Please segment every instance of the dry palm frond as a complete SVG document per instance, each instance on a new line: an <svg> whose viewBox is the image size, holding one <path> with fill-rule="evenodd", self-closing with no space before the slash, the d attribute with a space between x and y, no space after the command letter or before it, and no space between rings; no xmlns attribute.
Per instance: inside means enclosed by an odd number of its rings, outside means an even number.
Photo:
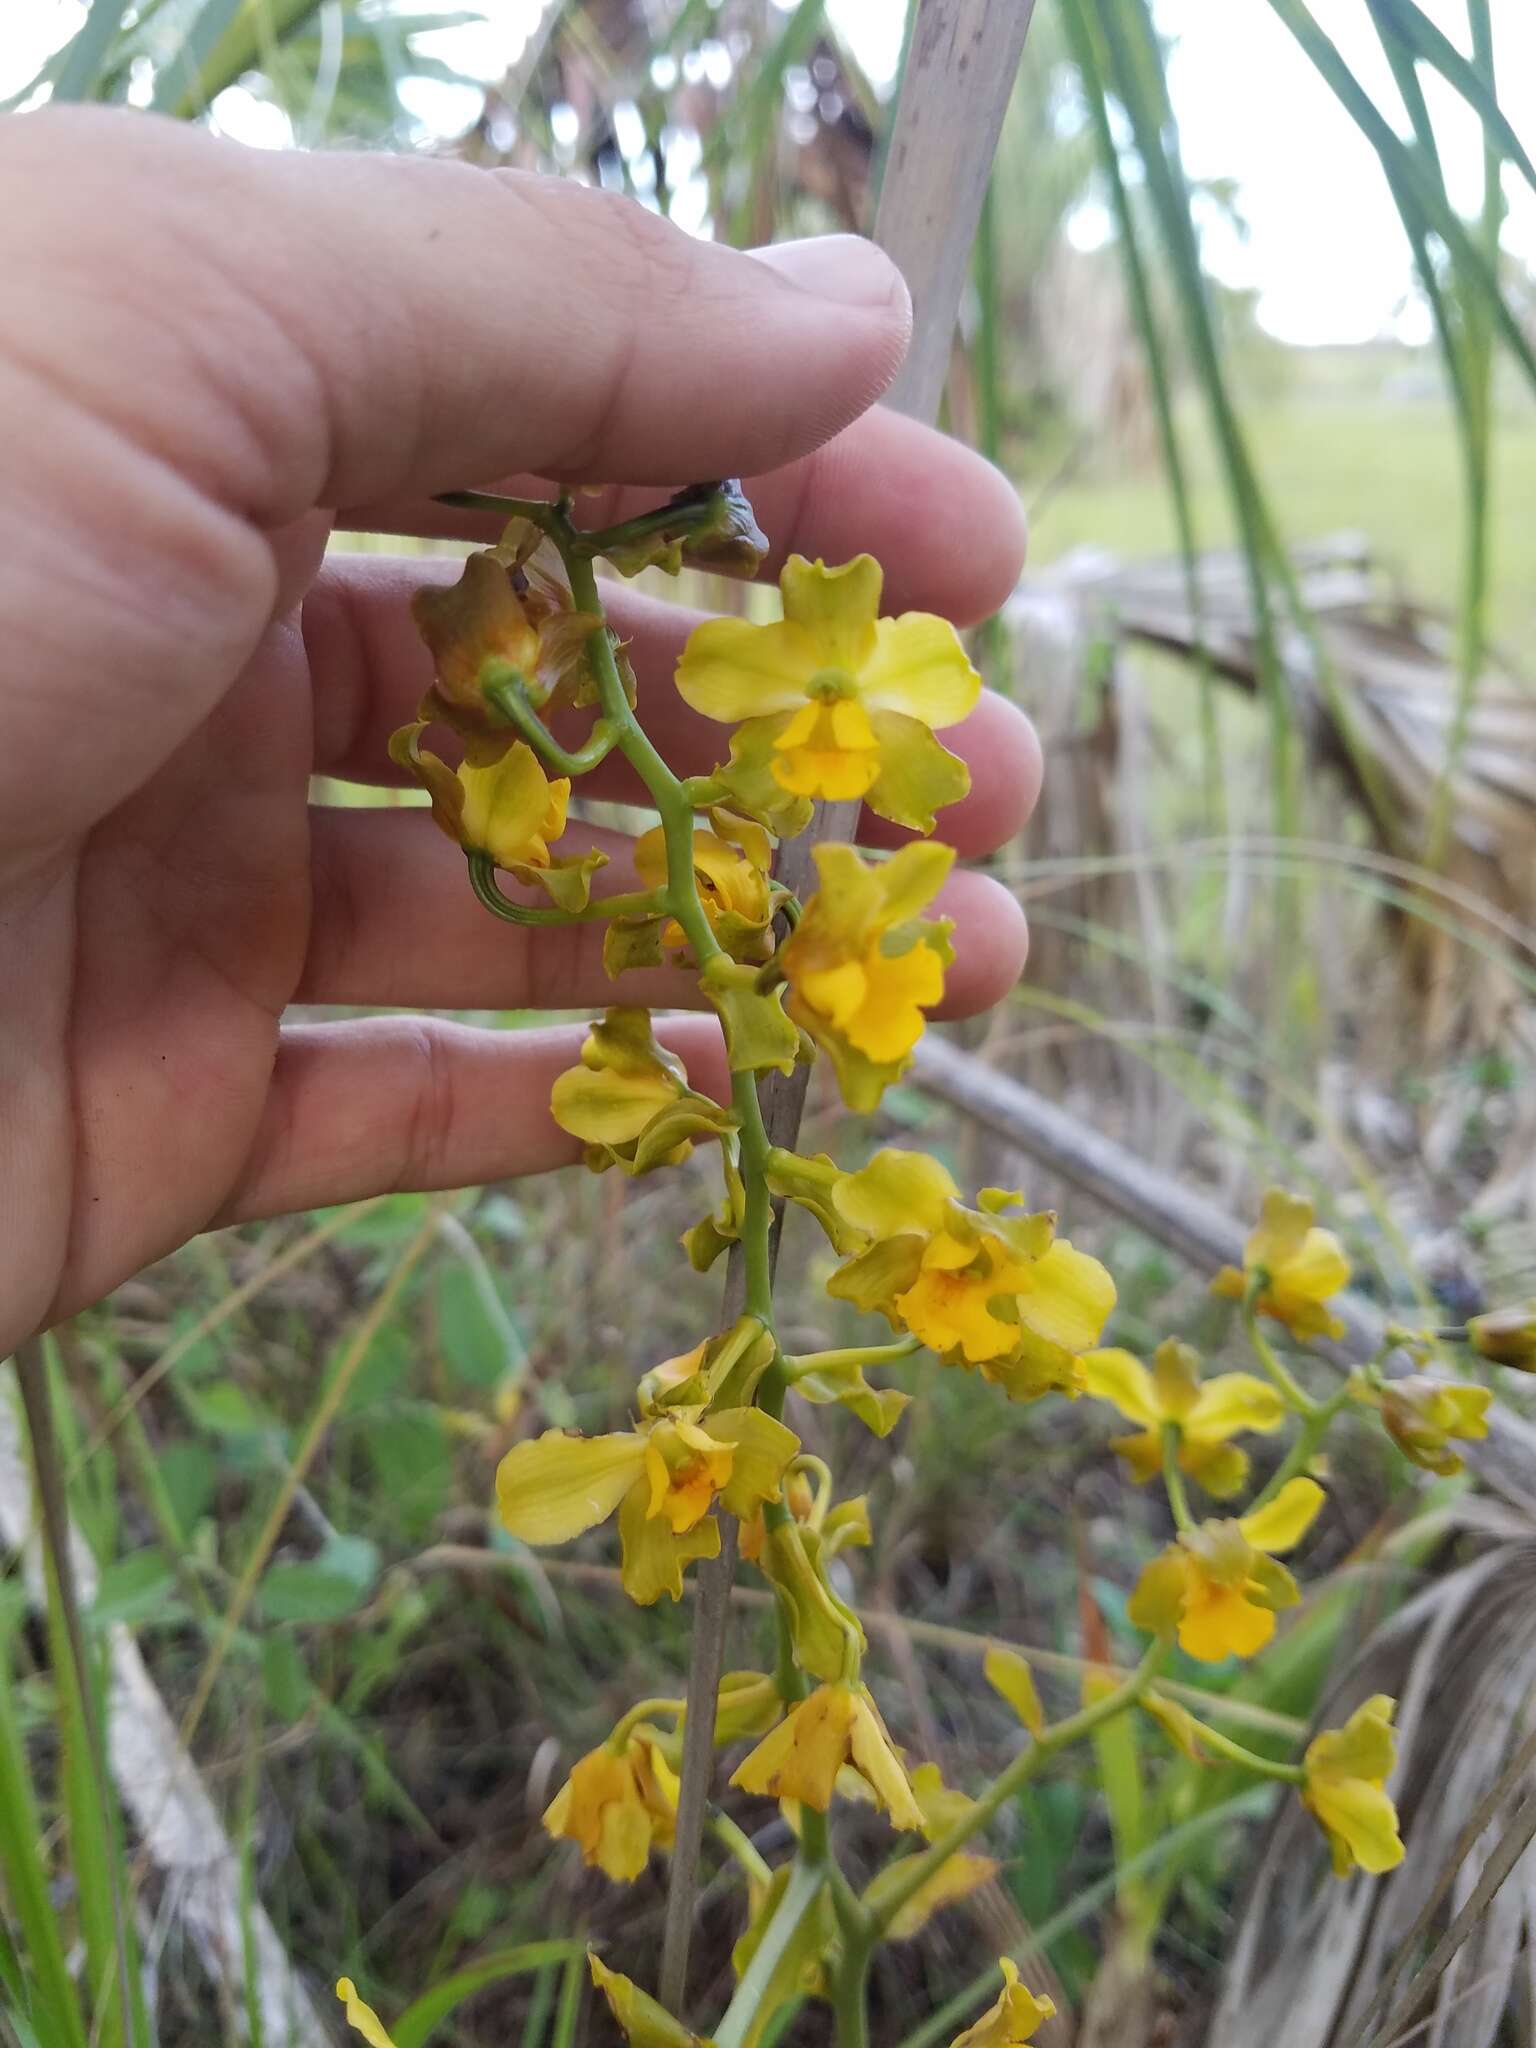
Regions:
<svg viewBox="0 0 1536 2048"><path fill-rule="evenodd" d="M1390 851L1422 845L1455 716L1457 687L1448 627L1430 610L1403 602L1385 586L1363 539L1343 535L1296 550L1293 560L1300 587L1355 725L1355 745L1365 747L1396 807L1389 814L1367 801L1373 823ZM1483 677L1452 786L1455 839L1491 896L1527 914L1536 906L1536 695L1507 667L1491 666ZM1095 553L1070 556L1046 578L1050 601L1070 592L1089 610L1111 620L1117 635L1193 658L1203 650L1217 672L1249 689L1257 685L1256 645L1242 558L1234 552L1211 552L1198 559L1198 588L1204 616L1203 635L1186 602L1185 566L1176 560L1122 565ZM1288 681L1311 747L1361 784L1304 644L1297 638L1285 647ZM1013 602L1027 616L1039 602L1032 584Z"/></svg>
<svg viewBox="0 0 1536 2048"><path fill-rule="evenodd" d="M1381 1691L1399 1698L1399 1765L1392 1785L1409 1854L1388 1877L1334 1880L1315 1825L1295 1801L1280 1808L1239 1919L1222 1993L1206 2039L1212 2048L1360 2048L1409 1984L1413 1971L1469 1898L1516 1808L1536 1792L1536 1761L1527 1742L1536 1720L1536 1527L1517 1514L1473 1500L1457 1510L1463 1523L1496 1536L1492 1549L1420 1593L1365 1643L1321 1707L1320 1724L1335 1725L1366 1696ZM1428 2048L1489 2048L1505 2038L1506 2015L1527 1999L1536 1958L1536 1851L1526 1851L1476 1920L1468 1939L1425 1993L1415 2017ZM1468 1821L1487 1805L1486 1821L1469 1841Z"/></svg>

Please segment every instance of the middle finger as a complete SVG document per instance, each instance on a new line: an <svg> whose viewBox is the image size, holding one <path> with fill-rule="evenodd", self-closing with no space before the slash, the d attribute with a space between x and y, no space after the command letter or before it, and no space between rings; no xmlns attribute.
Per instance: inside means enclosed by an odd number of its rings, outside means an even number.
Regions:
<svg viewBox="0 0 1536 2048"><path fill-rule="evenodd" d="M303 631L315 689L315 770L343 780L399 786L403 781L386 754L389 733L409 720L432 679L432 662L410 619L409 595L424 583L452 584L462 571L453 560L336 556L330 558L303 605ZM983 856L1010 840L1028 820L1039 792L1041 754L1032 724L1011 702L986 690L969 719L943 733L944 744L968 761L972 778L970 794L943 814L941 836L967 858ZM688 635L702 615L612 584L604 590L611 625L626 643L637 674L647 729L677 774L703 774L725 759L730 729L690 710L671 686L672 674ZM581 782L584 795L645 805L646 791L617 751ZM864 812L858 836L869 844L893 845L913 836ZM556 735L570 745L590 722L590 713L555 719Z"/></svg>
<svg viewBox="0 0 1536 2048"><path fill-rule="evenodd" d="M313 907L308 955L296 1002L441 1010L506 1009L583 1010L618 1002L661 1008L703 1008L696 976L677 968L632 971L612 982L602 967L602 923L527 928L495 919L473 898L462 855L421 807L367 809L315 807L311 812ZM990 877L964 870L951 875L933 909L955 920L955 955L937 1016L975 1015L1000 1001L1022 974L1028 941L1023 915L1013 897ZM570 836L608 851L611 864L598 877L598 894L634 887L633 841L618 833L578 827Z"/></svg>

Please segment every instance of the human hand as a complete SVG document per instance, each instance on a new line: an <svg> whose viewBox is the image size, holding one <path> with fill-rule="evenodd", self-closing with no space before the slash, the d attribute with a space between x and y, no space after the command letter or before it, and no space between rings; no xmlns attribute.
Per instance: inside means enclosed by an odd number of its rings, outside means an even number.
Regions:
<svg viewBox="0 0 1536 2048"><path fill-rule="evenodd" d="M594 1008L610 998L594 927L529 931L492 922L465 889L461 857L420 810L312 806L311 774L394 784L385 744L431 679L405 605L409 589L456 564L322 555L333 523L491 539L493 527L429 503L432 492L538 477L617 486L587 517L605 524L645 500L633 489L741 473L779 562L791 549L839 562L866 548L885 563L887 603L973 622L999 605L1017 577L1024 536L1013 492L979 457L872 404L900 362L909 316L900 278L872 247L845 237L747 256L691 239L635 205L567 183L389 157L261 155L146 116L51 109L0 126L0 414L7 474L0 526L0 1355L207 1226L362 1197L533 1173L577 1156L546 1110L551 1079L574 1059L579 1030L494 1032L421 1016L284 1024L289 1005ZM945 837L974 857L1010 838L1033 807L1040 756L1026 719L989 695L947 742L972 764L972 794L945 817ZM1022 915L996 882L961 872L939 906L958 922L946 1014L983 1010L1016 981L1026 952ZM610 606L646 694L664 693L650 727L684 773L712 766L720 737L665 687L694 616L620 588ZM662 1029L703 1085L721 1085L715 1020L699 1016ZM633 1000L663 1005L698 999L686 974L636 975ZM633 795L616 755L586 785L594 794ZM866 818L871 843L903 836Z"/></svg>

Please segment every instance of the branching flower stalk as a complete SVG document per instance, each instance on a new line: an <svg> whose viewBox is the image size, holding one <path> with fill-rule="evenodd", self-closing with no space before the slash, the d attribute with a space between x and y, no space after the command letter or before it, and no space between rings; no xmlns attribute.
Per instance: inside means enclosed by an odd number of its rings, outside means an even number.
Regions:
<svg viewBox="0 0 1536 2048"><path fill-rule="evenodd" d="M1372 1699L1292 1761L1262 1758L1199 1721L1156 1681L1174 1652L1209 1663L1259 1652L1300 1592L1281 1558L1302 1543L1325 1498L1312 1468L1336 1418L1374 1409L1405 1456L1435 1472L1456 1468L1455 1441L1485 1434L1488 1388L1366 1368L1326 1400L1312 1396L1262 1324L1302 1346L1339 1329L1330 1303L1350 1278L1344 1250L1300 1200L1272 1189L1240 1270L1218 1276L1262 1371L1205 1375L1192 1348L1169 1338L1146 1363L1100 1341L1116 1297L1111 1276L1014 1191L983 1188L970 1203L938 1160L887 1148L853 1170L771 1144L758 1079L826 1056L848 1107L867 1114L906 1069L951 960L947 921L927 915L955 856L929 836L937 812L966 793L966 766L935 737L973 709L981 684L951 626L926 615L880 616L880 567L866 556L834 569L792 556L781 574L782 620L712 619L692 633L675 678L691 709L732 727L726 759L704 777L674 774L647 734L622 651L608 627L594 565L758 569L766 546L738 486L704 485L602 533L578 529L569 502L456 498L509 519L500 543L467 561L458 586L418 593L413 609L436 662L433 688L390 752L427 789L438 824L464 849L473 893L498 918L520 924L602 923L607 972L686 964L720 1019L731 1078L728 1106L697 1090L636 1006L609 1008L552 1091L551 1112L595 1171L663 1172L708 1139L722 1161L723 1201L681 1240L697 1271L738 1247L744 1286L732 1323L646 1372L634 1390L632 1427L590 1438L553 1431L509 1450L496 1476L500 1518L516 1540L558 1544L616 1518L624 1589L642 1606L682 1594L687 1568L732 1540L773 1591L778 1627L773 1670L725 1673L705 1748L742 1750L730 1783L745 1796L778 1801L795 1829L794 1855L775 1870L734 1816L713 1805L708 1828L748 1893L733 1998L708 2035L717 2048L750 2048L780 2006L810 1995L830 2005L839 2048L864 2048L870 1957L989 1879L997 1867L972 1846L1030 1778L1120 1714L1146 1712L1181 1752L1294 1784L1320 1823L1336 1870L1388 1871L1403 1854L1386 1782L1393 1766L1390 1700ZM1137 1427L1113 1443L1136 1480L1163 1482L1173 1539L1141 1572L1127 1615L1150 1638L1134 1669L1088 1668L1078 1710L1048 1722L1027 1663L995 1645L984 1670L1027 1738L1013 1760L975 1796L944 1785L934 1765L909 1771L863 1678L864 1631L832 1563L873 1538L866 1499L838 1499L834 1469L785 1421L791 1402L841 1406L879 1438L890 1436L912 1396L882 1379L924 1355L978 1375L1014 1402L1086 1394L1114 1404ZM575 1766L543 1818L615 1882L631 1882L674 1843L684 1773L701 1748L684 1699L642 1700ZM827 1295L889 1325L890 1336L786 1356L776 1334L772 1249L776 1201L811 1214L838 1260ZM637 773L659 822L635 848L640 887L594 894L601 853L563 850L570 787L617 750ZM814 800L857 800L920 837L877 864L838 842L814 848L819 885L801 904L773 876L774 846L806 829ZM859 1894L837 1857L831 1810L857 1795L923 1846L899 1851ZM592 1975L633 2048L698 2048L684 2020L593 1955ZM1004 1961L1002 1994L954 2048L1013 2048L1052 2011ZM1293 1441L1242 1513L1200 1517L1193 1491L1225 1504L1249 1488L1250 1458L1235 1438L1292 1428ZM1456 1334L1485 1357L1536 1366L1536 1330L1510 1311ZM384 2025L343 1979L347 2017L373 2048L390 2048ZM578 744L556 737L549 715L585 707L593 715ZM422 743L434 725L457 735L456 766Z"/></svg>

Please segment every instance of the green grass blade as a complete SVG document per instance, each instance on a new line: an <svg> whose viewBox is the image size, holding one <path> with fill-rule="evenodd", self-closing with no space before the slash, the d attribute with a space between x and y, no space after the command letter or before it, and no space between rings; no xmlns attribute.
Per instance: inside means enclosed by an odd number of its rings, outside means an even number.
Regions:
<svg viewBox="0 0 1536 2048"><path fill-rule="evenodd" d="M1149 1844L1149 1804L1142 1766L1141 1730L1137 1714L1123 1713L1094 1731L1092 1740L1113 1841L1117 1899L1125 1930L1142 1953L1149 1946L1156 1926L1155 1896L1135 1868Z"/></svg>
<svg viewBox="0 0 1536 2048"><path fill-rule="evenodd" d="M106 69L105 60L120 27L125 9L124 0L93 0L88 16L68 46L54 84L52 97L55 102L77 102L96 98Z"/></svg>
<svg viewBox="0 0 1536 2048"><path fill-rule="evenodd" d="M116 1816L115 1796L102 1779L92 1731L104 1724L104 1703L96 1672L79 1666L61 1601L57 1575L50 1558L46 1574L50 1649L56 1686L62 1755L61 1785L68 1826L69 1858L85 1952L94 2048L124 2048L131 2026L123 2011L123 1985L138 1980L138 1965L124 1903L127 1886L126 1862L113 1823ZM128 1941L126 1959L119 1956L119 1929ZM87 1686L95 1699L94 1716L86 1698Z"/></svg>
<svg viewBox="0 0 1536 2048"><path fill-rule="evenodd" d="M459 1970L419 1997L392 2026L391 2033L397 2048L424 2048L434 2029L470 1997L491 1984L564 1962L567 1970L567 1984L574 1969L579 1992L586 1944L579 1940L545 1940L499 1951ZM557 2021L557 2041L561 2034Z"/></svg>
<svg viewBox="0 0 1536 2048"><path fill-rule="evenodd" d="M1379 763L1360 739L1356 714L1344 692L1306 604L1260 483L1228 384L1205 282L1178 141L1178 131L1163 71L1162 51L1147 0L1097 0L1110 61L1113 88L1130 121L1173 275L1172 281L1237 521L1253 617L1258 673L1269 714L1275 811L1283 834L1294 830L1296 769L1295 716L1276 630L1274 595L1278 595L1308 650L1314 676L1353 769L1385 834L1395 844L1401 837L1391 792Z"/></svg>
<svg viewBox="0 0 1536 2048"><path fill-rule="evenodd" d="M52 2048L87 2048L87 2032L66 1960L65 1940L50 1897L50 1874L41 1849L42 1829L12 1689L11 1644L7 1642L0 1660L0 1868L24 1946L25 1965L33 1990L33 2018Z"/></svg>
<svg viewBox="0 0 1536 2048"><path fill-rule="evenodd" d="M1463 517L1456 650L1457 689L1446 749L1430 804L1424 857L1431 867L1443 864L1451 838L1454 780L1467 739L1487 649L1490 576L1492 364L1493 325L1485 296L1453 261L1451 282L1443 288L1430 243L1430 223L1421 204L1395 167L1384 165L1434 324L1453 400L1462 475ZM1392 0L1367 0L1367 8L1407 108L1426 177L1434 178L1439 207L1451 211L1432 122L1417 72L1414 49L1402 34ZM1498 152L1485 142L1484 248L1496 273L1503 210ZM1474 46L1488 92L1494 88L1491 20L1485 0L1469 0Z"/></svg>
<svg viewBox="0 0 1536 2048"><path fill-rule="evenodd" d="M1155 314L1139 226L1127 192L1106 99L1103 72L1092 22L1082 0L1062 0L1060 13L1079 76L1103 172L1108 184L1130 304L1151 385L1160 450L1173 508L1188 606L1197 644L1197 668L1207 809L1219 825L1225 817L1213 670L1205 649L1204 599L1199 574L1197 529L1172 397L1173 379L1160 325Z"/></svg>
<svg viewBox="0 0 1536 2048"><path fill-rule="evenodd" d="M1454 781L1468 738L1487 651L1492 505L1493 322L1488 298L1458 264L1456 295L1461 314L1461 363L1464 386L1462 443L1466 502L1456 654L1457 690L1444 756L1430 807L1424 855L1429 866L1441 866L1449 852L1454 824ZM1500 156L1485 126L1483 208L1480 229L1483 253L1496 278L1504 213ZM1467 0L1475 63L1490 96L1496 89L1491 15L1487 0Z"/></svg>
<svg viewBox="0 0 1536 2048"><path fill-rule="evenodd" d="M1003 397L999 332L1001 323L1000 286L997 261L996 180L989 181L980 216L973 260L973 281L979 307L972 363L976 392L976 427L979 450L993 463L1001 465ZM1008 632L1001 612L994 614L981 628L984 672L993 687L1011 695L1013 677L1008 659Z"/></svg>
<svg viewBox="0 0 1536 2048"><path fill-rule="evenodd" d="M153 106L186 119L200 116L219 93L256 65L263 50L283 42L319 13L325 0L207 0L175 55L156 79Z"/></svg>
<svg viewBox="0 0 1536 2048"><path fill-rule="evenodd" d="M584 1956L574 1956L566 1963L552 2038L552 2048L573 2048L580 2017L588 1971Z"/></svg>
<svg viewBox="0 0 1536 2048"><path fill-rule="evenodd" d="M544 2048L544 2042L555 2001L556 1991L563 1972L553 1965L546 1965L538 1971L523 2028L521 2048Z"/></svg>
<svg viewBox="0 0 1536 2048"><path fill-rule="evenodd" d="M1388 177L1399 177L1421 207L1457 265L1486 301L1495 325L1532 385L1536 389L1536 352L1500 288L1496 270L1455 211L1444 199L1419 155L1396 134L1302 0L1269 0L1269 4L1288 28L1372 146Z"/></svg>
<svg viewBox="0 0 1536 2048"><path fill-rule="evenodd" d="M181 113L185 118L203 113L219 88L204 80L204 67L246 0L205 0L171 60L162 67L155 79L152 105L156 111Z"/></svg>
<svg viewBox="0 0 1536 2048"><path fill-rule="evenodd" d="M1258 670L1269 717L1272 783L1277 828L1286 835L1296 826L1296 721L1276 632L1270 577L1278 549L1232 398L1217 339L1178 144L1177 128L1163 75L1161 50L1146 0L1098 0L1113 90L1128 116L1170 266L1172 286L1221 459L1238 524L1254 626Z"/></svg>
<svg viewBox="0 0 1536 2048"><path fill-rule="evenodd" d="M1528 184L1536 192L1536 167L1508 119L1487 74L1476 59L1469 61L1413 0L1370 0L1373 11L1385 19L1396 37L1419 59L1434 68L1476 113L1498 155L1515 166Z"/></svg>

